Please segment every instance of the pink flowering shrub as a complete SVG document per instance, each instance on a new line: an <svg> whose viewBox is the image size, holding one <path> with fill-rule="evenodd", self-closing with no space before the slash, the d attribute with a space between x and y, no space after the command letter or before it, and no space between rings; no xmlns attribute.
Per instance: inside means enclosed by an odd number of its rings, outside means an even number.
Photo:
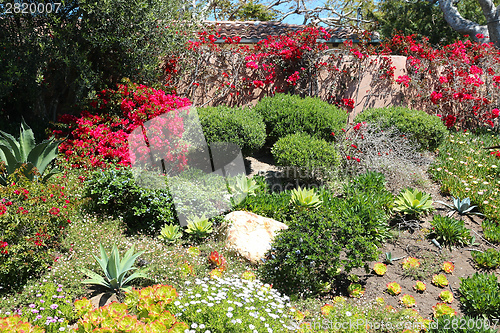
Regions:
<svg viewBox="0 0 500 333"><path fill-rule="evenodd" d="M66 228L71 222L74 217L76 201L72 196L66 176L61 175L53 178L58 184L33 182L21 177L17 183L11 183L7 186L0 186L0 228L2 232L0 238L0 285L7 289L18 287L31 277L36 277L50 267L57 258L54 254L60 252L61 240L65 234Z"/></svg>
<svg viewBox="0 0 500 333"><path fill-rule="evenodd" d="M60 146L58 150L66 156L66 160L74 167L102 167L110 163L114 163L125 166L130 165L129 147L127 141L129 134L149 120L156 118L148 127L148 143L151 148L167 144L167 137L162 128L168 127L168 134L178 138L182 135L183 129L182 119L174 115L168 118L157 117L192 104L188 99L172 95L167 95L164 91L151 88L141 85L127 83L118 85L116 90L104 90L99 93L97 99L91 102L88 110L84 110L79 117L71 115L63 115L59 117L58 128L52 131L59 138L68 137ZM161 151L171 152L169 156L162 156L168 161L178 160L178 165L182 166L186 163L181 143L177 140L173 140L175 146L169 147L162 147ZM148 151L144 151L142 156L147 156ZM175 156L172 152L178 152Z"/></svg>

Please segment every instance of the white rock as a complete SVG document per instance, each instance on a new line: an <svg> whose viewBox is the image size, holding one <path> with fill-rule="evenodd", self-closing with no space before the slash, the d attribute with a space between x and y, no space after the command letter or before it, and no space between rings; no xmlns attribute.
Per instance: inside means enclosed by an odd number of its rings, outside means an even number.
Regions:
<svg viewBox="0 0 500 333"><path fill-rule="evenodd" d="M227 229L226 248L233 250L254 264L261 263L267 251L271 248L271 244L278 230L283 230L289 227L285 224L270 218L263 217L253 213L244 211L235 211L226 215L225 218L230 223Z"/></svg>

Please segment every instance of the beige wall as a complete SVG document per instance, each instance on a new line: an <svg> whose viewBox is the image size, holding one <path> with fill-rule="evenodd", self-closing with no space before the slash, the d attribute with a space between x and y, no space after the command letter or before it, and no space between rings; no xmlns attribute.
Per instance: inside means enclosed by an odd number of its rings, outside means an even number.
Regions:
<svg viewBox="0 0 500 333"><path fill-rule="evenodd" d="M363 110L367 108L402 104L404 90L395 81L399 75L406 75L406 56L372 56L360 62L355 59L351 55L347 55L341 59L337 60L337 67L341 70L340 74L324 71L319 72L314 80L315 86L313 95L325 100L334 95L337 100L344 98L352 98L355 102L355 106L349 117L350 121ZM212 59L206 62L204 66L213 68L212 76L208 75L206 79L196 87L192 86L193 79L182 80L178 87L178 94L190 98L196 106L227 104L231 106L253 106L263 97L272 94L274 87L284 83L283 78L278 78L277 83L266 87L240 90L240 96L225 94L223 90L218 90L214 82L220 79L220 73L224 66L230 66L232 73L238 71L247 75L251 75L251 70L242 67L236 68L238 61L229 62L227 59L219 60ZM390 57L394 71L394 80L379 79L381 57Z"/></svg>

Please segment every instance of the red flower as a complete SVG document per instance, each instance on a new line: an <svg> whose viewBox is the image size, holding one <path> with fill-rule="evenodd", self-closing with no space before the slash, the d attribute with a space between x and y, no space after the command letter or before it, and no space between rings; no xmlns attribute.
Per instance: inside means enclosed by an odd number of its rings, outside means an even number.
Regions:
<svg viewBox="0 0 500 333"><path fill-rule="evenodd" d="M55 207L52 207L49 211L50 214L58 216L56 215L59 215L60 211L60 209Z"/></svg>
<svg viewBox="0 0 500 333"><path fill-rule="evenodd" d="M358 148L355 144L351 144L351 148L352 147L356 149Z"/></svg>
<svg viewBox="0 0 500 333"><path fill-rule="evenodd" d="M495 108L495 109L492 110L492 118L494 118L494 119L499 117L500 113L500 110Z"/></svg>
<svg viewBox="0 0 500 333"><path fill-rule="evenodd" d="M354 108L355 101L353 99L347 98L343 98L342 101L346 107L351 108L351 109Z"/></svg>
<svg viewBox="0 0 500 333"><path fill-rule="evenodd" d="M346 156L347 160L350 160L351 158L351 156Z"/></svg>
<svg viewBox="0 0 500 333"><path fill-rule="evenodd" d="M442 94L435 91L434 90L431 94L430 98L431 98L432 103L437 104L438 104L438 102L442 97L443 95Z"/></svg>

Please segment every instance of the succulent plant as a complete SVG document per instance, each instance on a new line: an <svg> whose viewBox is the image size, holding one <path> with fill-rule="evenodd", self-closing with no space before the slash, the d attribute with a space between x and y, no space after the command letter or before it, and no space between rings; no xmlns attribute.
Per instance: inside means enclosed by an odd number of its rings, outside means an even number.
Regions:
<svg viewBox="0 0 500 333"><path fill-rule="evenodd" d="M387 268L386 264L385 264L378 262L379 263L375 263L373 269L374 271L377 275L382 276L387 272Z"/></svg>
<svg viewBox="0 0 500 333"><path fill-rule="evenodd" d="M212 251L208 258L210 264L211 264L217 267L215 268L221 268L219 269L225 270L227 262L226 261L224 257L217 252L219 251Z"/></svg>
<svg viewBox="0 0 500 333"><path fill-rule="evenodd" d="M400 298L400 303L406 307L414 307L416 304L415 298L413 296L406 294L405 294L401 297Z"/></svg>
<svg viewBox="0 0 500 333"><path fill-rule="evenodd" d="M347 290L350 297L359 298L361 298L365 292L366 291L364 287L361 284L357 283L352 283L348 286Z"/></svg>
<svg viewBox="0 0 500 333"><path fill-rule="evenodd" d="M179 226L174 224L167 224L162 227L162 228L158 237L161 241L162 240L167 243L173 243L175 242L182 237L182 231L181 231Z"/></svg>
<svg viewBox="0 0 500 333"><path fill-rule="evenodd" d="M196 257L200 255L201 253L200 249L198 248L200 247L191 246L187 249L187 253L191 255L192 256Z"/></svg>
<svg viewBox="0 0 500 333"><path fill-rule="evenodd" d="M243 272L241 276L241 278L242 280L253 281L256 279L256 275L252 271L248 271Z"/></svg>
<svg viewBox="0 0 500 333"><path fill-rule="evenodd" d="M444 315L455 316L457 315L456 310L455 310L450 306L445 303L437 303L436 305L431 308L433 308L433 312L434 318L438 318Z"/></svg>
<svg viewBox="0 0 500 333"><path fill-rule="evenodd" d="M326 304L321 307L321 312L323 316L328 317L328 316L334 308L334 306L329 304Z"/></svg>
<svg viewBox="0 0 500 333"><path fill-rule="evenodd" d="M292 189L292 196L290 202L294 205L299 208L318 208L322 205L322 201L319 196L315 191L314 188L308 189L299 187L298 189Z"/></svg>
<svg viewBox="0 0 500 333"><path fill-rule="evenodd" d="M453 272L455 267L453 263L448 261L444 261L446 262L443 262L442 267L441 267L444 272L450 274Z"/></svg>
<svg viewBox="0 0 500 333"><path fill-rule="evenodd" d="M425 283L421 281L417 281L413 287L416 291L421 292L425 291L426 289L426 285Z"/></svg>
<svg viewBox="0 0 500 333"><path fill-rule="evenodd" d="M432 205L433 202L429 194L421 192L415 189L406 189L405 191L399 194L394 203L394 211L402 213L408 215L418 215L424 214L434 209Z"/></svg>
<svg viewBox="0 0 500 333"><path fill-rule="evenodd" d="M402 263L402 267L404 270L408 270L413 268L417 268L420 267L420 261L418 258L412 257L408 257L404 259Z"/></svg>
<svg viewBox="0 0 500 333"><path fill-rule="evenodd" d="M472 210L478 206L471 206L470 198L466 198L462 200L461 201L459 197L457 198L453 197L452 199L453 201L453 205L450 205L444 202L440 201L436 201L436 202L441 204L452 210L449 212L449 216L453 215L456 211L457 212L461 215L484 215L478 212L473 212Z"/></svg>
<svg viewBox="0 0 500 333"><path fill-rule="evenodd" d="M438 274L434 275L431 282L435 285L439 287L443 287L448 286L449 283L445 275L443 274Z"/></svg>
<svg viewBox="0 0 500 333"><path fill-rule="evenodd" d="M92 278L83 281L82 283L89 284L95 284L103 286L117 292L123 290L127 291L131 289L130 287L126 285L128 282L137 278L146 278L145 269L141 269L133 273L129 276L125 277L128 272L137 269L133 266L137 257L141 255L143 251L134 254L134 246L131 247L125 254L121 260L120 258L117 246L114 245L109 257L101 243L100 245L101 259L94 255L93 256L105 273L105 278L96 273L87 269L82 268L81 271Z"/></svg>
<svg viewBox="0 0 500 333"><path fill-rule="evenodd" d="M186 232L198 238L203 238L207 236L209 234L213 232L212 226L213 226L212 222L203 214L201 217L193 216L190 217L187 222L188 222Z"/></svg>
<svg viewBox="0 0 500 333"><path fill-rule="evenodd" d="M246 177L247 176L243 173L240 177L235 177L231 183L230 188L233 193L238 194L242 194L246 196L254 196L256 195L256 191L260 189L261 187L254 179Z"/></svg>
<svg viewBox="0 0 500 333"><path fill-rule="evenodd" d="M394 282L391 282L387 284L387 290L389 294L394 295L392 296L399 295L401 292L401 287L398 283Z"/></svg>
<svg viewBox="0 0 500 333"><path fill-rule="evenodd" d="M452 303L452 302L454 299L452 292L447 290L443 290L439 295L439 297L443 302L448 303Z"/></svg>
<svg viewBox="0 0 500 333"><path fill-rule="evenodd" d="M27 125L23 119L21 124L19 141L9 134L0 130L0 160L5 163L5 174L0 173L0 184L6 185L7 176L14 174L17 169L23 170L22 172L29 180L33 180L36 176L38 172L43 182L59 171L55 169L45 175L45 172L51 163L57 156L58 147L61 142L52 138L36 145L34 134L31 128Z"/></svg>

